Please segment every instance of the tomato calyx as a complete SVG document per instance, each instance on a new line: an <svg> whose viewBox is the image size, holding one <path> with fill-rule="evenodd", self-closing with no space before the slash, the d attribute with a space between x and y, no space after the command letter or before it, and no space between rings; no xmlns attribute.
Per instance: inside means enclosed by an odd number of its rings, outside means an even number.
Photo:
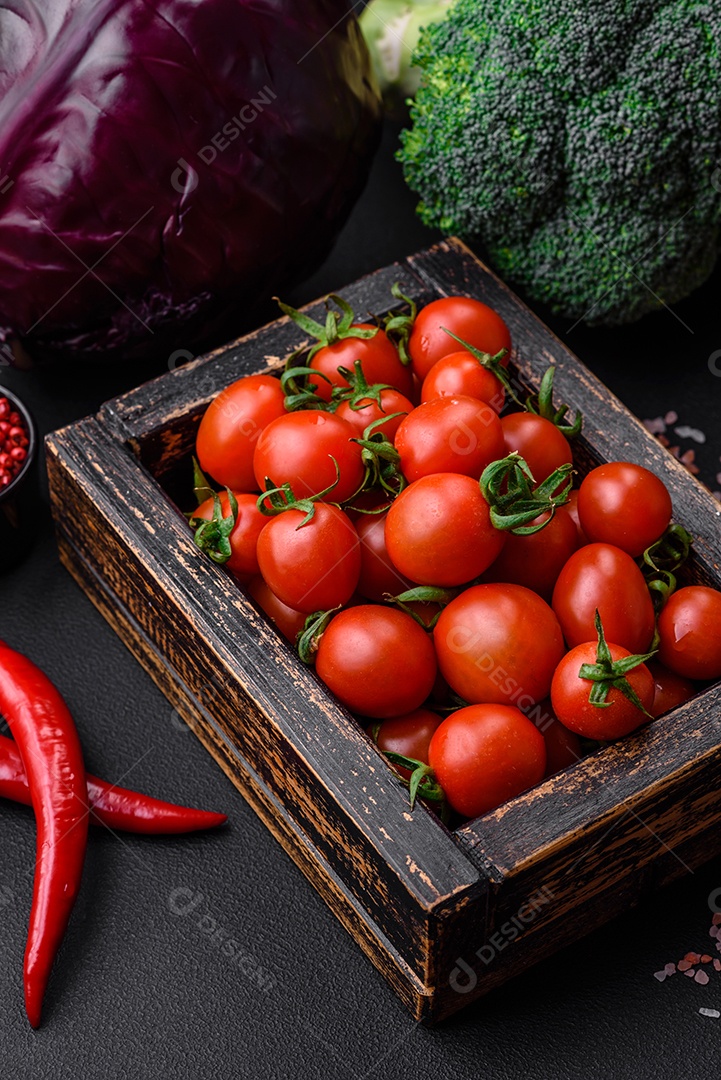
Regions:
<svg viewBox="0 0 721 1080"><path fill-rule="evenodd" d="M614 661L607 643L598 609L596 608L594 622L598 637L596 664L582 664L579 670L578 677L593 683L589 696L589 703L601 708L608 708L614 703L607 701L608 694L612 688L619 690L627 699L647 717L652 718L651 714L646 710L626 677L627 673L653 657L657 650L642 654L636 654Z"/></svg>
<svg viewBox="0 0 721 1080"><path fill-rule="evenodd" d="M265 478L266 490L257 498L257 506L261 513L269 517L276 516L289 510L297 510L306 515L296 528L296 531L309 523L315 515L316 503L320 501L336 487L340 478L340 472L338 464L335 458L329 455L334 465L336 473L336 478L329 486L317 493L301 499L297 499L289 483L285 483L278 488L269 477Z"/></svg>
<svg viewBox="0 0 721 1080"><path fill-rule="evenodd" d="M332 392L331 407L334 411L341 402L347 402L350 408L356 411L373 402L382 410L381 395L382 391L393 389L392 384L369 384L362 369L362 364L360 360L354 360L353 371L341 366L337 370L347 382L349 386L335 386Z"/></svg>
<svg viewBox="0 0 721 1080"><path fill-rule="evenodd" d="M481 351L445 327L441 327L442 331L451 337L483 367L491 372L502 385L508 396L519 405L523 405L516 394L506 368L501 361L507 356L508 352L507 348L502 348L494 355Z"/></svg>
<svg viewBox="0 0 721 1080"><path fill-rule="evenodd" d="M409 790L410 809L413 810L418 796L431 802L446 805L445 793L436 779L432 768L420 761L392 751L380 751L391 765L395 765L408 770L412 774L408 778L397 773L399 778Z"/></svg>
<svg viewBox="0 0 721 1080"><path fill-rule="evenodd" d="M299 353L293 353L289 359L288 364L280 380L285 397L284 405L286 410L290 412L301 410L318 410L329 411L327 402L320 397L312 388L299 381L311 376L321 379L330 384L331 380L323 373L307 366L297 366L294 362Z"/></svg>
<svg viewBox="0 0 721 1080"><path fill-rule="evenodd" d="M193 455L193 490L198 506L214 496L215 492L202 470L196 457ZM191 519L193 515L186 515Z"/></svg>
<svg viewBox="0 0 721 1080"><path fill-rule="evenodd" d="M435 626L443 608L457 596L459 590L451 590L435 586L418 585L395 596L387 593L382 596L387 603L393 604L410 616L425 630L431 631ZM431 620L427 622L410 606L414 603L434 603L439 605L439 610Z"/></svg>
<svg viewBox="0 0 721 1080"><path fill-rule="evenodd" d="M216 492L212 491L213 505L213 517L209 520L193 516L188 523L195 529L194 542L199 549L204 552L217 564L221 565L228 561L232 553L230 536L237 523L238 509L238 503L232 491L228 487L227 491L230 513L224 517L220 497Z"/></svg>
<svg viewBox="0 0 721 1080"><path fill-rule="evenodd" d="M661 537L646 549L638 563L645 577L658 615L676 588L677 582L676 573L688 558L694 539L682 525L670 524Z"/></svg>
<svg viewBox="0 0 721 1080"><path fill-rule="evenodd" d="M555 364L550 364L541 381L538 393L527 398L525 407L527 411L550 421L567 438L574 438L581 432L583 419L582 413L577 410L573 424L564 421L570 405L563 404L556 410L553 404L553 387L555 372Z"/></svg>
<svg viewBox="0 0 721 1080"><path fill-rule="evenodd" d="M573 466L567 462L557 469L540 484L532 488L534 478L527 463L516 450L506 457L488 465L482 474L479 482L481 491L490 508L491 522L496 529L510 532L521 536L534 534L544 528L552 519L557 507L567 502L571 491ZM537 517L546 512L550 514L545 521L530 525Z"/></svg>
<svg viewBox="0 0 721 1080"><path fill-rule="evenodd" d="M310 614L306 619L304 625L297 638L296 647L300 660L308 666L313 666L322 635L335 614L341 609L341 604L331 609Z"/></svg>
<svg viewBox="0 0 721 1080"><path fill-rule="evenodd" d="M362 451L361 459L365 469L365 476L360 491L376 488L380 488L394 498L407 486L407 481L400 469L400 455L393 444L380 429L388 420L404 414L394 413L375 420L365 428L362 438L356 438L351 440L359 445Z"/></svg>
<svg viewBox="0 0 721 1080"><path fill-rule="evenodd" d="M309 361L321 349L344 339L353 338L368 340L376 336L378 328L354 326L355 315L349 304L337 294L329 294L326 301L327 310L325 326L303 313L274 297L280 308L298 327L315 340L307 355ZM330 301L340 309L340 313L329 306Z"/></svg>
<svg viewBox="0 0 721 1080"><path fill-rule="evenodd" d="M398 300L408 305L410 312L406 314L398 313L389 315L385 320L384 329L387 336L396 348L402 363L406 366L411 365L411 358L408 352L408 344L411 332L417 316L417 306L413 299L405 295L401 290L400 283L396 282L391 287L392 295Z"/></svg>

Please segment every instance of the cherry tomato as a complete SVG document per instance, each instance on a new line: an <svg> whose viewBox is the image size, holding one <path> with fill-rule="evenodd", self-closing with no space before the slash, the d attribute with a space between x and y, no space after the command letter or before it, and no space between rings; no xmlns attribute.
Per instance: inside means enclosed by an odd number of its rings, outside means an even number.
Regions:
<svg viewBox="0 0 721 1080"><path fill-rule="evenodd" d="M488 464L505 456L505 449L500 420L489 405L471 397L442 397L420 405L401 422L396 434L395 445L400 457L402 471L410 482L435 473L459 473L478 479Z"/></svg>
<svg viewBox="0 0 721 1080"><path fill-rule="evenodd" d="M285 414L284 395L279 380L269 375L252 375L240 379L221 391L210 404L201 421L196 440L196 454L201 468L223 487L247 492L256 490L256 481L253 468L253 456L256 443L261 433L272 421Z"/></svg>
<svg viewBox="0 0 721 1080"><path fill-rule="evenodd" d="M501 422L506 449L504 455L516 451L525 459L537 484L541 483L563 464L571 463L573 459L570 444L566 438L551 421L531 413L509 413Z"/></svg>
<svg viewBox="0 0 721 1080"><path fill-rule="evenodd" d="M268 518L257 508L257 494L234 493L238 507L236 523L229 537L231 556L224 565L243 580L247 580L259 572L257 557L257 544L260 533L268 522ZM202 503L194 513L194 517L210 520L214 517L214 501L212 497ZM228 495L226 491L219 493L223 517L229 516L230 510Z"/></svg>
<svg viewBox="0 0 721 1080"><path fill-rule="evenodd" d="M309 613L330 609L347 602L354 593L359 578L361 561L359 539L354 525L337 506L317 502L313 517L305 524L301 524L306 516L302 511L290 509L269 520L258 540L257 554L260 570L270 589L283 603L297 611Z"/></svg>
<svg viewBox="0 0 721 1080"><path fill-rule="evenodd" d="M404 489L392 505L386 519L385 541L388 553L397 570L412 581L426 585L453 586L466 583L486 569L499 553L506 539L505 534L495 529L491 523L489 506L480 491L478 483L469 477L453 473L438 473L419 479Z"/></svg>
<svg viewBox="0 0 721 1080"><path fill-rule="evenodd" d="M307 617L307 613L297 611L289 607L276 597L262 577L259 575L251 579L247 586L248 591L258 605L279 630L294 645L298 635L303 628Z"/></svg>
<svg viewBox="0 0 721 1080"><path fill-rule="evenodd" d="M289 482L297 499L318 493L333 484L337 475L332 458L337 462L340 473L338 484L324 497L325 501L342 502L351 497L362 483L364 472L360 446L351 440L355 438L355 431L346 421L330 413L315 410L288 413L272 422L260 435L255 449L254 466L256 480L260 490L265 490L265 477L270 478L276 487Z"/></svg>
<svg viewBox="0 0 721 1080"><path fill-rule="evenodd" d="M593 469L582 482L578 497L578 512L581 526L590 541L611 543L633 556L639 556L663 534L670 521L672 509L671 498L665 484L649 470L635 464L624 462L612 462Z"/></svg>
<svg viewBox="0 0 721 1080"><path fill-rule="evenodd" d="M546 748L546 777L551 776L579 761L582 756L582 748L578 736L563 725L553 713L550 700L546 699L527 714L543 736Z"/></svg>
<svg viewBox="0 0 721 1080"><path fill-rule="evenodd" d="M496 413L500 413L505 403L505 390L502 383L493 372L485 367L469 352L462 350L450 354L437 361L430 370L423 382L421 392L421 402L427 402L439 397L451 397L468 396L488 403Z"/></svg>
<svg viewBox="0 0 721 1080"><path fill-rule="evenodd" d="M403 364L396 349L384 331L369 324L360 323L353 326L363 329L378 329L373 337L364 339L358 338L344 338L319 350L311 360L309 366L325 375L331 381L309 376L308 383L323 400L330 401L333 385L348 386L347 380L337 372L340 366L352 372L355 360L359 360L368 384L387 384L394 387L407 397L412 396L413 384L411 369Z"/></svg>
<svg viewBox="0 0 721 1080"><path fill-rule="evenodd" d="M658 626L660 641L658 658L662 664L677 674L689 679L702 680L714 680L721 677L721 593L707 586L688 586L674 592L659 615Z"/></svg>
<svg viewBox="0 0 721 1080"><path fill-rule="evenodd" d="M480 301L464 297L446 297L431 302L418 313L409 338L408 349L414 372L422 380L426 377L434 364L443 357L459 350L458 342L444 331L449 330L458 337L480 351L495 355L502 349L511 350L511 336L507 325L498 313Z"/></svg>
<svg viewBox="0 0 721 1080"><path fill-rule="evenodd" d="M559 508L550 522L541 531L528 535L516 535L509 533L505 544L499 555L483 575L484 581L516 583L531 589L550 602L556 580L568 559L577 548L577 529L570 515L561 513ZM534 524L550 517L547 512L535 519Z"/></svg>
<svg viewBox="0 0 721 1080"><path fill-rule="evenodd" d="M594 620L595 610L599 610L607 640L620 644L634 654L648 651L654 633L655 621L653 603L643 575L631 557L613 545L596 543L583 546L571 556L559 575L553 593L552 604L569 647L597 640Z"/></svg>
<svg viewBox="0 0 721 1080"><path fill-rule="evenodd" d="M611 741L629 734L647 721L647 716L616 687L611 688L606 699L607 707L593 704L588 700L594 683L578 676L582 664L596 664L597 641L589 641L575 647L563 657L554 674L551 689L552 707L559 720L570 730L581 736L602 741ZM648 713L654 700L654 678L644 663L628 671L626 679ZM609 642L609 649L613 662L631 655L628 650Z"/></svg>
<svg viewBox="0 0 721 1080"><path fill-rule="evenodd" d="M357 409L351 407L350 403L346 401L341 403L336 410L335 414L348 422L354 429L356 437L362 437L367 426L376 421L381 420L384 416L393 417L373 430L382 432L388 441L393 442L397 431L405 415L413 412L414 406L409 399L395 389L380 391L380 406L374 401L370 400ZM405 414L395 417L396 413Z"/></svg>
<svg viewBox="0 0 721 1080"><path fill-rule="evenodd" d="M413 759L427 765L429 744L434 733L443 721L440 716L426 708L420 708L401 716L389 718L379 724L375 738L376 744L380 750L396 753ZM394 764L393 768L406 777L410 776L410 770ZM372 736L373 728L368 731Z"/></svg>
<svg viewBox="0 0 721 1080"><path fill-rule="evenodd" d="M359 516L356 524L361 546L361 569L357 590L366 599L380 603L386 594L394 596L412 587L412 583L397 570L387 551L385 539L386 514Z"/></svg>
<svg viewBox="0 0 721 1080"><path fill-rule="evenodd" d="M346 707L357 714L374 718L384 718L405 714L419 707L434 687L437 665L430 636L409 615L397 610L376 605L362 605L342 611L334 617L321 637L316 658L316 673Z"/></svg>
<svg viewBox="0 0 721 1080"><path fill-rule="evenodd" d="M647 667L654 678L655 690L653 702L649 710L654 717L660 716L688 700L696 694L697 689L693 682L669 670L655 660L647 661Z"/></svg>
<svg viewBox="0 0 721 1080"><path fill-rule="evenodd" d="M476 704L459 710L446 718L432 737L429 750L429 762L452 808L464 817L471 818L488 812L543 780L546 762L544 737L519 709L512 706L495 704Z"/></svg>
<svg viewBox="0 0 721 1080"><path fill-rule="evenodd" d="M467 589L449 603L441 614L434 630L434 637L440 670L451 688L463 699L473 703L490 702L517 705L522 711L547 696L554 671L564 652L561 629L551 608L540 596L524 587L512 584L482 584Z"/></svg>

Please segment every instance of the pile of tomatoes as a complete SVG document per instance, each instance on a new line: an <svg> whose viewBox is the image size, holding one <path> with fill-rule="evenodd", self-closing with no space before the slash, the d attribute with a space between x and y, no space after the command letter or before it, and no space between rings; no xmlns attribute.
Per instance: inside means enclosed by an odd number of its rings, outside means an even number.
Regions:
<svg viewBox="0 0 721 1080"><path fill-rule="evenodd" d="M502 317L478 300L451 296L388 318L384 327L357 322L345 301L331 297L325 326L281 305L314 342L290 357L282 378L261 374L244 377L222 391L208 407L197 433L196 493L200 504L191 519L198 545L233 574L343 705L355 714L415 795L468 819L488 811L577 760L593 745L621 737L695 694L701 684L721 677L721 593L702 585L676 588L675 572L687 554L691 537L671 521L672 503L664 483L648 469L623 461L591 469L575 491L572 444L582 419L554 406L552 367L536 396L522 405L508 366L512 338Z"/></svg>

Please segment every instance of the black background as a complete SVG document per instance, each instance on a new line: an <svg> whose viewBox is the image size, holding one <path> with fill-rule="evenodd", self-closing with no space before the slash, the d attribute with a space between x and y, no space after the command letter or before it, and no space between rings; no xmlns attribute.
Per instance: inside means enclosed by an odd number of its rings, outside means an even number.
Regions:
<svg viewBox="0 0 721 1080"><path fill-rule="evenodd" d="M46 505L35 547L19 569L0 580L0 636L40 664L63 692L78 722L89 771L162 797L227 811L232 822L223 832L175 840L119 837L94 829L79 901L53 974L40 1031L30 1030L23 1012L22 962L34 864L34 827L31 811L5 803L0 808L0 1076L13 1078L190 1077L196 1078L393 1077L630 1077L640 1075L716 1077L721 1046L721 1020L700 1015L699 1008L721 1008L721 973L704 987L678 974L661 985L652 975L667 962L711 946L709 897L721 884L721 863L717 859L473 1006L432 1031L415 1024L334 917L59 564ZM546 319L577 353L642 419L677 411L680 422L704 430L706 444L680 439L682 449L695 448L705 482L716 489L721 449L718 415L721 386L712 355L721 348L719 273L689 301L626 329L597 330ZM414 201L393 158L397 130L389 124L369 184L327 264L287 298L295 303L305 302L437 239L414 218ZM153 365L2 373L2 380L27 401L44 433L95 410L102 401L167 368L166 356ZM274 982L267 992L222 954L198 925L203 914L232 936ZM179 887L203 895L193 913L181 917L171 912L171 894Z"/></svg>

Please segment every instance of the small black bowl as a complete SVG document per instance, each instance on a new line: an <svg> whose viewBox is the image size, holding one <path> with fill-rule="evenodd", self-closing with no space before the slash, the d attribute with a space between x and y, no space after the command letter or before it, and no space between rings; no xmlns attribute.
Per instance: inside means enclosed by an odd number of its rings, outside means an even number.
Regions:
<svg viewBox="0 0 721 1080"><path fill-rule="evenodd" d="M0 491L0 574L16 565L30 549L35 535L38 509L38 496L37 485L33 482L37 457L38 436L33 418L23 403L7 388L0 386L0 396L6 397L21 416L28 433L29 445L26 459L21 469L9 485Z"/></svg>

